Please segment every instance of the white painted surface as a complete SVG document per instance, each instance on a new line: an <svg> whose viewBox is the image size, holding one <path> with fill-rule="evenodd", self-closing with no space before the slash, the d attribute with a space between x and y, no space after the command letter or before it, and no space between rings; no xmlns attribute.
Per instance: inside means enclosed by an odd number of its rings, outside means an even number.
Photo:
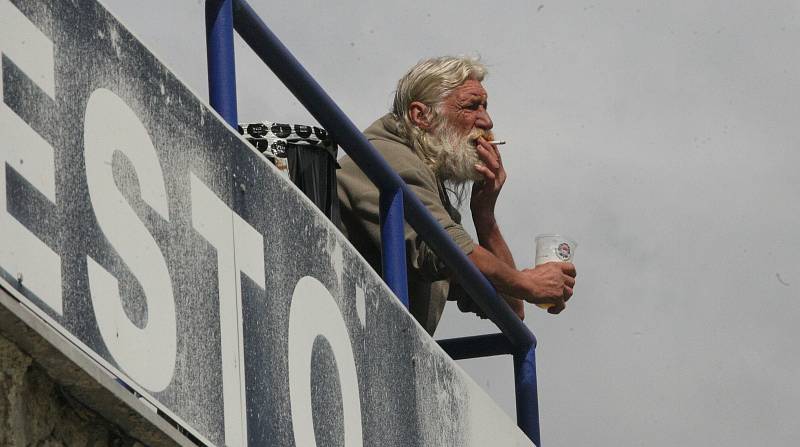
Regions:
<svg viewBox="0 0 800 447"><path fill-rule="evenodd" d="M356 308L360 323L361 323L362 327L366 327L366 300L364 291L362 287L356 286Z"/></svg>
<svg viewBox="0 0 800 447"><path fill-rule="evenodd" d="M165 260L156 242L115 184L112 167L114 151L119 151L130 160L139 179L142 199L164 219L169 221L167 200L162 171L154 148L146 130L133 111L114 93L105 89L98 89L92 93L86 107L84 132L86 180L94 212L101 230L142 287L148 311L147 322L143 328L137 327L127 316L121 302L117 278L87 255L88 273L92 300L101 335L113 357L130 377L150 391L161 391L169 385L175 368L176 336L175 306L171 281Z"/></svg>
<svg viewBox="0 0 800 447"><path fill-rule="evenodd" d="M0 247L0 265L36 295L49 307L59 315L63 312L61 281L61 260L57 254L28 230L7 211L7 165L11 167L29 182L54 205L56 200L53 147L2 102L0 106L0 135L4 141L0 149L0 232L4 240ZM53 99L55 90L53 49L52 42L8 1L0 0L0 53L10 59L44 91ZM3 71L0 66L0 95L3 90Z"/></svg>
<svg viewBox="0 0 800 447"><path fill-rule="evenodd" d="M534 445L531 440L515 427L512 421L498 418L499 409L495 401L479 386L471 379L465 380L467 392L470 397L468 408L469 418L466 425L469 429L469 437L470 445L477 447L482 446L529 446ZM510 361L510 357L506 356L502 360L496 358L495 361ZM494 421L488 424L487 421ZM508 385L513 387L513 383Z"/></svg>
<svg viewBox="0 0 800 447"><path fill-rule="evenodd" d="M358 380L350 337L338 306L330 292L316 279L306 275L297 282L292 298L289 325L289 386L294 437L297 447L316 446L312 412L311 387L310 381L312 352L315 339L319 336L324 337L329 343L336 359L341 387L344 430L344 445L350 447L360 447L362 443L362 427Z"/></svg>

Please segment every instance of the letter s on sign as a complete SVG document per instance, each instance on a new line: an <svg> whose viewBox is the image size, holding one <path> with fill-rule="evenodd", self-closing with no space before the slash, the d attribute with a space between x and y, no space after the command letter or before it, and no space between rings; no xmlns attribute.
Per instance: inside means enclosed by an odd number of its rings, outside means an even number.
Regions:
<svg viewBox="0 0 800 447"><path fill-rule="evenodd" d="M338 369L341 387L344 430L344 445L350 447L361 447L363 443L361 413L357 373L354 356L348 331L338 306L325 286L313 277L305 276L299 280L294 290L290 307L288 363L291 412L295 444L300 447L316 446L313 422L310 378L312 349L317 336L324 336L332 348Z"/></svg>
<svg viewBox="0 0 800 447"><path fill-rule="evenodd" d="M84 131L86 177L91 202L101 231L125 263L144 291L148 314L146 327L140 329L129 320L122 306L117 279L93 259L87 256L88 275L92 302L101 335L109 351L122 370L136 382L151 391L160 391L166 388L172 380L175 365L177 340L175 306L171 281L165 260L155 240L115 185L112 168L114 150L120 150L131 162L139 179L142 199L165 220L169 220L167 198L163 175L155 149L145 128L136 115L122 99L108 89L97 89L92 93L86 108Z"/></svg>

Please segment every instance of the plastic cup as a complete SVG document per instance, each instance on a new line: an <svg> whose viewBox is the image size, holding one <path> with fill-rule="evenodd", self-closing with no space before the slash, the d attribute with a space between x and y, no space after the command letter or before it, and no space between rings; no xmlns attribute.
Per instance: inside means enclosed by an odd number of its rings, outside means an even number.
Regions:
<svg viewBox="0 0 800 447"><path fill-rule="evenodd" d="M543 234L536 236L535 241L536 246L535 265L537 266L549 262L572 262L577 244L577 243L570 239L556 234ZM536 304L541 308L546 309L554 305L552 304Z"/></svg>

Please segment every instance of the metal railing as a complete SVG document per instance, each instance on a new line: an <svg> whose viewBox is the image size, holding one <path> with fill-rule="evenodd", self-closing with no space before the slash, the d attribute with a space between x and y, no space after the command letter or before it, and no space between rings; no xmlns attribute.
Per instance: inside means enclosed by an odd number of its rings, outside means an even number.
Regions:
<svg viewBox="0 0 800 447"><path fill-rule="evenodd" d="M535 354L536 340L533 334L500 297L489 282L463 253L416 196L356 127L244 0L206 0L207 51L210 99L211 106L235 129L238 123L237 116L233 30L237 32L245 42L319 122L380 190L380 212L383 276L390 288L408 308L406 258L404 240L404 219L448 266L457 280L491 321L495 323L502 333L444 340L439 341L440 345L454 360L508 354L514 359L517 424L538 447L540 440Z"/></svg>

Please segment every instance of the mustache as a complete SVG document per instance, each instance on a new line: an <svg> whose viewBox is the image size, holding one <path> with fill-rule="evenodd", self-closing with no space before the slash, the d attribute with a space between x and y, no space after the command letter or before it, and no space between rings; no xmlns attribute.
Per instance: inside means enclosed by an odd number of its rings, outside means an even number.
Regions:
<svg viewBox="0 0 800 447"><path fill-rule="evenodd" d="M467 136L468 141L476 144L478 138L483 138L487 141L492 141L496 138L491 130L486 130L477 128L473 128Z"/></svg>

